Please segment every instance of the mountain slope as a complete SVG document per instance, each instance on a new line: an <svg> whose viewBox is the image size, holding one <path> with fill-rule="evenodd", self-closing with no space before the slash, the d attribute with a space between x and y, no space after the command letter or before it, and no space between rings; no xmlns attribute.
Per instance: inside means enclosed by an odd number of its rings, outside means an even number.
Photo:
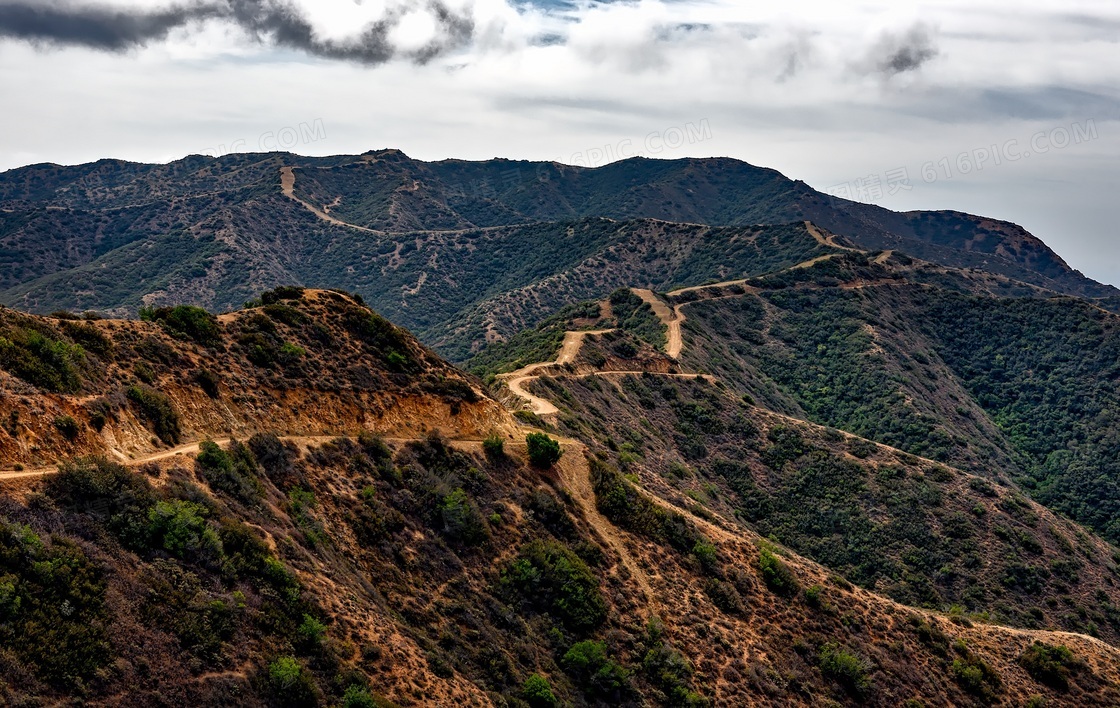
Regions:
<svg viewBox="0 0 1120 708"><path fill-rule="evenodd" d="M77 167L35 166L0 174L0 289L0 301L42 313L60 309L97 309L125 315L142 303L192 302L217 309L237 306L258 290L288 281L356 289L385 312L461 360L491 327L501 337L532 323L517 316L497 324L482 322L493 315L415 301L433 271L459 269L495 282L468 288L470 298L487 298L561 277L610 240L595 224L605 218L628 223L679 222L702 234L702 225L739 228L810 221L866 249L898 249L945 266L976 268L1067 294L1101 298L1116 297L1116 290L1084 278L1039 241L1015 225L952 212L897 213L826 196L775 172L730 159L660 161L631 159L596 169L511 161L423 163L390 149L357 157L310 158L281 154L192 157L166 165L136 165L111 160ZM665 271L654 268L645 277L648 286L694 285L721 274L703 270ZM558 251L556 238L574 223L584 230ZM674 233L662 229L652 246L670 250ZM453 332L463 318L478 320L475 332ZM281 170L290 175L293 200L283 195ZM477 259L494 257L501 266L488 269Z"/></svg>
<svg viewBox="0 0 1120 708"><path fill-rule="evenodd" d="M315 705L750 705L818 705L831 701L870 705L1023 703L1037 695L1055 705L1106 705L1120 700L1120 650L1095 638L1058 631L1027 631L908 607L848 583L823 567L760 537L719 501L704 509L661 480L655 445L643 451L649 466L613 454L600 432L560 441L562 456L553 466L530 467L522 436L532 431L409 336L344 294L284 288L263 295L261 306L216 318L190 308L147 311L145 322L60 320L4 311L0 354L5 462L32 465L91 451L114 455L125 465L93 459L0 474L0 691L8 703ZM627 385L608 436L642 424ZM630 334L649 330L638 304L619 294L613 301ZM1099 587L1098 606L1115 591L1094 568L1082 570L1075 597ZM1076 531L1030 506L1058 535L1044 546L1048 560ZM740 414L759 430L772 431L776 414L744 406ZM710 401L709 384L681 384L682 403ZM983 501L994 523L1008 523L1002 490ZM868 454L868 468L894 465L891 451ZM930 464L898 460L915 477L935 474ZM805 438L832 450L835 444L808 427ZM951 487L966 498L978 493L956 476ZM1098 555L1105 546L1089 537L1077 547ZM622 475L613 462L641 472L639 484ZM666 409L642 404L658 421ZM1038 624L1058 625L1049 611Z"/></svg>
<svg viewBox="0 0 1120 708"><path fill-rule="evenodd" d="M724 158L712 159L654 160L635 158L592 169L548 163L501 160L482 162L447 161L424 163L412 160L397 151L383 151L349 165L299 170L295 188L313 203L334 204L334 214L346 221L388 231L459 228L599 216L620 219L643 218L715 225L744 225L809 220L870 250L897 248L924 259L956 267L977 267L1070 294L1100 297L1117 294L1114 288L1099 285L1073 270L1044 244L1014 224L953 212L898 212L824 195L775 171Z"/></svg>

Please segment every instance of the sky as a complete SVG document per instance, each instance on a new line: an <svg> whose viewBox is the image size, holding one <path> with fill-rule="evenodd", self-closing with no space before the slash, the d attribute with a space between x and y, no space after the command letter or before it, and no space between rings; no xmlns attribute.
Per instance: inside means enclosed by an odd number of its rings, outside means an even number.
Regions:
<svg viewBox="0 0 1120 708"><path fill-rule="evenodd" d="M161 163L188 155L285 149L305 155L351 154L391 147L421 159L509 157L595 166L634 155L661 158L728 156L775 169L826 192L895 209L956 209L1020 223L1088 276L1120 286L1120 4L1112 0L933 0L929 2L786 0L778 4L732 0L642 0L615 3L580 0L165 0L0 0L0 170L41 162L75 164L107 157Z"/></svg>

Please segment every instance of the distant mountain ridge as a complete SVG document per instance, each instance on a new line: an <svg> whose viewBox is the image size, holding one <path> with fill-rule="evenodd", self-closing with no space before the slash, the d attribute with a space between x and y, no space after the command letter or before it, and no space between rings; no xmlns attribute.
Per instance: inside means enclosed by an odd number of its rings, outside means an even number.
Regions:
<svg viewBox="0 0 1120 708"><path fill-rule="evenodd" d="M627 285L654 287L695 285L714 278L751 276L791 265L805 233L784 244L775 260L727 261L680 253L677 231L656 224L681 224L689 253L720 253L746 228L810 221L866 250L894 249L949 267L980 269L1068 295L1101 299L1105 307L1120 291L1074 271L1046 245L1017 225L955 212L897 212L828 196L772 170L727 158L671 160L632 159L593 169L550 163L503 160L421 162L392 149L351 156L309 158L283 153L193 156L161 166L106 160L79 166L34 165L0 174L0 302L32 311L97 310L126 316L142 304L194 303L216 309L234 308L263 289L290 282L352 289L453 358L462 360L493 332L503 337L551 313L546 302L501 322L487 302L544 283L584 283L556 302L601 295L622 283L603 281L604 293L586 291L600 279L576 278L571 269L600 261L605 272L623 267ZM647 232L655 264L641 263L621 245L634 239L635 230ZM290 199L283 190L281 170L291 170Z"/></svg>

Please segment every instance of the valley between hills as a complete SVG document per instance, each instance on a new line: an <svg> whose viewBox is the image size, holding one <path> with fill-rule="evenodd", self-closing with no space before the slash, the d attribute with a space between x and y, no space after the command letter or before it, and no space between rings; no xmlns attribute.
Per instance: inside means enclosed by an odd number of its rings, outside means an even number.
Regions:
<svg viewBox="0 0 1120 708"><path fill-rule="evenodd" d="M958 213L895 214L821 198L801 183L734 161L635 161L595 170L513 163L420 163L391 150L354 157L232 156L147 167L111 162L73 168L37 166L0 174L0 245L9 264L0 318L0 693L9 704L331 706L1120 705L1120 470L1117 465L1120 322L1109 309L1114 288L1087 280L1020 228Z"/></svg>

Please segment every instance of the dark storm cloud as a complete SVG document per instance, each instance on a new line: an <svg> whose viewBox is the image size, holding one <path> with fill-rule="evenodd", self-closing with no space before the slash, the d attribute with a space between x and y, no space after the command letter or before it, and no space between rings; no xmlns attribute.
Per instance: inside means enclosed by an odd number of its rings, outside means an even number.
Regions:
<svg viewBox="0 0 1120 708"><path fill-rule="evenodd" d="M403 9L398 9L363 29L356 39L344 41L325 40L316 37L312 25L300 10L285 0L203 0L150 11L112 8L101 5L77 5L59 2L11 2L0 0L0 37L21 40L41 45L81 46L99 50L120 52L166 39L171 31L200 21L219 20L235 24L262 43L326 58L370 64L385 63L399 54L388 39L404 14ZM456 13L438 0L429 0L427 7L440 31L428 45L403 55L421 64L471 41L474 29L470 16Z"/></svg>
<svg viewBox="0 0 1120 708"><path fill-rule="evenodd" d="M109 51L122 51L151 41L164 39L170 31L193 21L220 17L219 8L211 6L179 7L147 13L135 13L103 7L74 7L59 5L2 2L0 6L0 37L6 37L62 45L79 45Z"/></svg>
<svg viewBox="0 0 1120 708"><path fill-rule="evenodd" d="M939 51L935 44L932 33L928 27L922 24L917 24L902 34L885 33L873 49L869 57L871 66L877 71L887 76L892 76L918 70L926 63L938 55Z"/></svg>

